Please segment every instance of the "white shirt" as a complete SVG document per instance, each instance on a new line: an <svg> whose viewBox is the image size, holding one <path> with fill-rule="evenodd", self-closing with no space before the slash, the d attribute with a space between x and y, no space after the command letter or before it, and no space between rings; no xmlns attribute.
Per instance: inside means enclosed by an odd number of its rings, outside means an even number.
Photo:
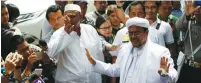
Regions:
<svg viewBox="0 0 201 83"><path fill-rule="evenodd" d="M151 24L151 28L152 27L156 28L157 24L160 23L159 31L161 32L164 37L165 42L166 44L170 44L174 43L173 35L171 26L167 23L158 19L153 23Z"/></svg>
<svg viewBox="0 0 201 83"><path fill-rule="evenodd" d="M48 21L49 20L45 19L44 18L43 25L41 33L41 39L47 41L45 42L49 42L50 39L55 30L54 30L52 26Z"/></svg>
<svg viewBox="0 0 201 83"><path fill-rule="evenodd" d="M94 12L90 12L86 14L86 18L89 20L92 20L95 26L96 23L96 18L97 20L98 16L101 16L106 17L106 14L101 15L96 11L92 11ZM96 13L95 14L95 12L96 12Z"/></svg>
<svg viewBox="0 0 201 83"><path fill-rule="evenodd" d="M117 56L118 54L119 49L121 49L122 46L121 45L126 43L129 42L128 28L126 27L123 28L117 32L117 33L113 42L113 45L115 45L119 46L119 48L118 50L114 51L109 52L114 56ZM155 43L160 45L165 46L164 38L163 37L162 33L161 33L157 30L152 27L147 28L149 29L148 38L150 38L151 41Z"/></svg>
<svg viewBox="0 0 201 83"><path fill-rule="evenodd" d="M141 48L133 48L131 43L130 42L123 46L123 47L120 51L119 55L115 64L109 64L96 60L96 63L94 67L94 71L100 73L105 74L109 76L115 77L119 77L120 75L120 83L163 83L174 82L177 76L177 72L174 68L174 64L172 58L170 57L170 53L168 49L164 47L154 43L149 40L148 40L145 45ZM168 76L164 77L160 76L158 72L158 70L160 67L160 61L163 56L167 58L168 58L168 62L170 65L169 69ZM150 49L153 48L154 46L154 49Z"/></svg>
<svg viewBox="0 0 201 83"><path fill-rule="evenodd" d="M76 32L72 31L69 35L64 29L64 27L61 28L54 32L48 44L48 54L50 58L58 57L57 61L57 67L55 79L57 82L68 83L86 83L84 82L91 83L101 83L101 75L96 73L91 73L91 66L86 56L85 49L86 47L93 56L95 58L102 61L104 60L104 57L101 49L101 43L98 35L96 31L92 26L84 24L80 24L81 30L81 36L79 37ZM93 77L94 78L89 78L89 77Z"/></svg>

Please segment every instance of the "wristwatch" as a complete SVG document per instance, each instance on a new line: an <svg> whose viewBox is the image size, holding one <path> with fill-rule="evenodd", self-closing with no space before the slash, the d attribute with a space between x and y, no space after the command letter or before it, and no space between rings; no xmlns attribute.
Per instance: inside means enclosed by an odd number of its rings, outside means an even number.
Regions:
<svg viewBox="0 0 201 83"><path fill-rule="evenodd" d="M162 70L160 74L163 78L164 77L168 76L168 74L165 69L161 68L159 69Z"/></svg>

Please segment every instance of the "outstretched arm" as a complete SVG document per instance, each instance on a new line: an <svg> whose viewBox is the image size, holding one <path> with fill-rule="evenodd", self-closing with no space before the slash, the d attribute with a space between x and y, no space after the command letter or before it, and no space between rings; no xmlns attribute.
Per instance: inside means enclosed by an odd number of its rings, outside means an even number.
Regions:
<svg viewBox="0 0 201 83"><path fill-rule="evenodd" d="M120 75L120 69L118 64L108 64L94 59L91 55L87 49L86 50L86 54L90 63L93 64L94 71L98 73L104 74L112 77L119 77Z"/></svg>

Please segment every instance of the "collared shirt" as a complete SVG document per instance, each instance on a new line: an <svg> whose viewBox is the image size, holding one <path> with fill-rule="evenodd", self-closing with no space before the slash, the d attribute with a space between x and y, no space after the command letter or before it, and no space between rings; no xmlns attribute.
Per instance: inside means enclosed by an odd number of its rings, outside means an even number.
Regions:
<svg viewBox="0 0 201 83"><path fill-rule="evenodd" d="M171 20L173 23L177 23L176 22L178 19L179 18L171 14L167 17L169 23ZM162 17L158 14L157 13L157 18L161 20L162 20Z"/></svg>
<svg viewBox="0 0 201 83"><path fill-rule="evenodd" d="M170 57L170 53L168 49L154 43L149 40L148 39L146 43L141 49L133 49L132 43L128 43L125 45L123 47L120 51L120 52L119 56L118 56L115 64L107 64L100 61L96 60L96 63L94 67L94 71L100 73L105 74L112 77L116 77L120 76L120 83L164 83L173 82L175 81L177 76L177 72L174 68L174 64L172 58ZM169 76L163 77L158 74L158 70L160 67L160 65L161 57L165 57L168 58L168 62L170 65L168 75ZM154 49L149 49L152 47L154 47Z"/></svg>
<svg viewBox="0 0 201 83"><path fill-rule="evenodd" d="M104 59L104 57L102 51L101 43L98 35L96 31L92 26L84 24L80 24L81 30L81 36L79 37L76 32L72 31L69 35L64 29L64 27L61 28L54 32L48 44L48 55L51 59L52 58L56 57L58 62L57 63L57 69L55 79L56 81L64 83L71 82L80 83L84 83L87 81L91 81L88 83L101 83L101 79L97 77L101 75L99 73L98 76L95 72L92 77L91 74L92 74L91 70L91 66L88 61L85 50L86 47L93 56L93 57L99 60L103 61ZM89 78L90 76L93 78Z"/></svg>
<svg viewBox="0 0 201 83"><path fill-rule="evenodd" d="M130 40L129 41L128 29L129 28L125 27L123 28L117 32L117 33L113 42L113 45L115 45L119 46L119 49L121 49L121 45L122 45L129 42ZM163 37L162 33L158 31L152 27L147 28L149 29L149 33L148 36L152 42L156 43L160 45L165 46L164 38ZM117 56L118 54L118 50L117 51L113 51L109 52L114 56Z"/></svg>
<svg viewBox="0 0 201 83"><path fill-rule="evenodd" d="M177 47L178 44L177 43L179 40L180 32L175 26L175 24L178 19L179 18L171 14L167 17L167 24L168 22L172 29L173 39L174 37L174 42L176 46L176 52L179 52L177 51L178 45ZM162 20L162 17L158 14L157 13L157 18L161 20Z"/></svg>
<svg viewBox="0 0 201 83"><path fill-rule="evenodd" d="M53 29L52 24L51 26L47 19L44 19L43 24L42 30L41 33L41 39L46 40L44 41L49 42L50 39L55 30Z"/></svg>
<svg viewBox="0 0 201 83"><path fill-rule="evenodd" d="M99 16L107 17L107 15L105 14L101 15L96 11L92 11L94 12L90 12L86 14L87 21L88 20L93 21L94 25L93 23L94 26L92 27L95 27L96 21L96 20L98 17Z"/></svg>
<svg viewBox="0 0 201 83"><path fill-rule="evenodd" d="M165 44L170 44L174 43L173 35L171 26L167 23L158 19L153 23L152 22L151 27L156 28L159 23L160 23L159 29L158 29L162 34L164 38Z"/></svg>

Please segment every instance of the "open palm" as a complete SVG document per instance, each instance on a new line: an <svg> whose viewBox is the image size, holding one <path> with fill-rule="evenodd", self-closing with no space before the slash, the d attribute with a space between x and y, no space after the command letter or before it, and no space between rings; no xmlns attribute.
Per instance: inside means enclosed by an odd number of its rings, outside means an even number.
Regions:
<svg viewBox="0 0 201 83"><path fill-rule="evenodd" d="M185 4L185 12L187 16L191 15L197 10L201 7L200 6L194 7L194 0L188 0L190 1L186 1Z"/></svg>
<svg viewBox="0 0 201 83"><path fill-rule="evenodd" d="M168 59L164 57L161 57L160 66L160 68L164 69L167 73L169 72L169 68L170 64L168 64ZM160 73L160 70L159 71Z"/></svg>

